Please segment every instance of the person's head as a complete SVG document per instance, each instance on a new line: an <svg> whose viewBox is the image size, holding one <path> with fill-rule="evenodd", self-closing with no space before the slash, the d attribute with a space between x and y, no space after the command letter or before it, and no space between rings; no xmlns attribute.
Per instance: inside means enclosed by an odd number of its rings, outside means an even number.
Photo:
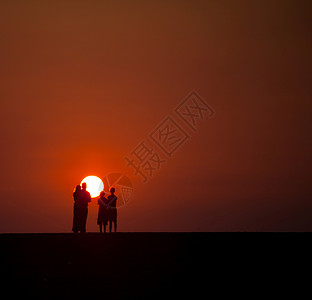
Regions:
<svg viewBox="0 0 312 300"><path fill-rule="evenodd" d="M101 191L100 196L100 197L104 197L105 196L105 192L103 191Z"/></svg>
<svg viewBox="0 0 312 300"><path fill-rule="evenodd" d="M75 189L75 192L77 192L81 190L81 186L79 185L77 185Z"/></svg>
<svg viewBox="0 0 312 300"><path fill-rule="evenodd" d="M114 194L115 193L115 189L116 188L112 187L110 189L111 194Z"/></svg>
<svg viewBox="0 0 312 300"><path fill-rule="evenodd" d="M85 190L86 190L87 186L87 185L84 181L82 184L82 189Z"/></svg>

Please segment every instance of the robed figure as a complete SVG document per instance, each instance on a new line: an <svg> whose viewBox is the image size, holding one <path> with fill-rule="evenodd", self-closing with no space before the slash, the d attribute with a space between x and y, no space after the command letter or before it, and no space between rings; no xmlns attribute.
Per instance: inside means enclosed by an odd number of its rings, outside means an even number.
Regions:
<svg viewBox="0 0 312 300"><path fill-rule="evenodd" d="M79 230L82 234L86 232L86 224L88 212L88 203L91 202L91 198L90 194L86 189L86 183L82 183L82 190L80 186L81 185L77 185L74 194L73 192L74 202L74 209L73 226L72 231L76 234Z"/></svg>

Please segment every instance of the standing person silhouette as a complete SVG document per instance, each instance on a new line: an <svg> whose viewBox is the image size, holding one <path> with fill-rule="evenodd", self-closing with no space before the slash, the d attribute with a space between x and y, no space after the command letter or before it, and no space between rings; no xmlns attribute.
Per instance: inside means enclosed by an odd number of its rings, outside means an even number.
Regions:
<svg viewBox="0 0 312 300"><path fill-rule="evenodd" d="M81 187L80 185L77 185L73 194L74 200L73 219L73 224L72 231L75 233L79 233L77 232L81 230L82 210L83 210L82 206Z"/></svg>
<svg viewBox="0 0 312 300"><path fill-rule="evenodd" d="M104 234L106 231L106 227L108 220L108 200L105 196L105 192L103 191L102 191L98 200L99 208L97 222L98 226L99 224L100 233L102 233L102 225L104 225Z"/></svg>
<svg viewBox="0 0 312 300"><path fill-rule="evenodd" d="M108 214L109 228L109 232L111 232L112 228L112 223L114 223L114 230L116 233L117 229L117 211L116 204L117 198L114 194L115 192L115 188L113 187L112 186L110 190L111 194L111 195L108 196Z"/></svg>
<svg viewBox="0 0 312 300"><path fill-rule="evenodd" d="M81 229L81 233L85 233L86 231L86 224L88 212L88 203L91 202L91 197L90 193L86 190L87 186L87 185L84 181L82 184L81 196L82 200L82 220Z"/></svg>

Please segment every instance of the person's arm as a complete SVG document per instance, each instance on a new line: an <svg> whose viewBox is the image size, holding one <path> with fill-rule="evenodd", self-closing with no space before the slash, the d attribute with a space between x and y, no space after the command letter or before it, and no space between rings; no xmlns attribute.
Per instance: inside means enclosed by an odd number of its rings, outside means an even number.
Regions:
<svg viewBox="0 0 312 300"><path fill-rule="evenodd" d="M90 202L91 202L91 197L90 193L88 193L88 197L87 201Z"/></svg>

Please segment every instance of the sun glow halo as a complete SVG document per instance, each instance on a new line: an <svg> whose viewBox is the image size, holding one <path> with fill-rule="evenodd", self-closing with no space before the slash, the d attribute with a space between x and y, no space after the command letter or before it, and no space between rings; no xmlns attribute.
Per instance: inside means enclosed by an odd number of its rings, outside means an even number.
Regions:
<svg viewBox="0 0 312 300"><path fill-rule="evenodd" d="M104 185L102 181L99 177L91 175L84 178L81 182L81 185L84 181L87 185L87 190L90 194L92 198L96 197L100 195L100 192L104 190Z"/></svg>

